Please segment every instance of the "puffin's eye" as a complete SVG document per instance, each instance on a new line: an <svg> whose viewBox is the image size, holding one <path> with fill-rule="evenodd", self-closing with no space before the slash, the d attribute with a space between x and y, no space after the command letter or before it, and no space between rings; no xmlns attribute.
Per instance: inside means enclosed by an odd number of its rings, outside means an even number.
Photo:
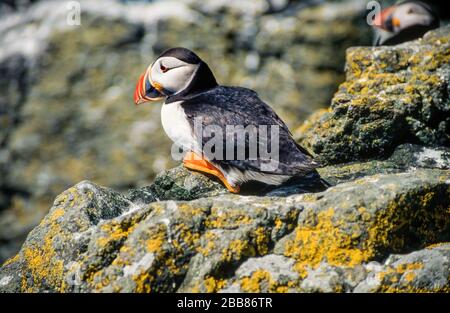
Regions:
<svg viewBox="0 0 450 313"><path fill-rule="evenodd" d="M160 70L164 73L168 71L168 68L161 64L160 65Z"/></svg>
<svg viewBox="0 0 450 313"><path fill-rule="evenodd" d="M413 14L414 13L414 9L413 8L409 8L411 9L408 9L407 14Z"/></svg>

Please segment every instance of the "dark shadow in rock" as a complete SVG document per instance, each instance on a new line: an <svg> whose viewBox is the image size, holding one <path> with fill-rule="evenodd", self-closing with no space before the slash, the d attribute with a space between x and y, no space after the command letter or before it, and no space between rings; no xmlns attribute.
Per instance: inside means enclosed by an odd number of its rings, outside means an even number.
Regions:
<svg viewBox="0 0 450 313"><path fill-rule="evenodd" d="M303 177L295 177L288 180L287 182L280 186L273 186L258 182L251 182L244 184L241 188L241 195L271 196L278 197L284 197L289 196L294 194L311 193L320 192L324 191L332 185L320 177L320 176L316 171Z"/></svg>

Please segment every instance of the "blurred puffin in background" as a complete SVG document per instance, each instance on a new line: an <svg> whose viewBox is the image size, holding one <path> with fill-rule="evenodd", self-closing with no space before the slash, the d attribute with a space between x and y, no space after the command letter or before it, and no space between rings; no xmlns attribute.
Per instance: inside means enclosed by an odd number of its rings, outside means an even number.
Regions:
<svg viewBox="0 0 450 313"><path fill-rule="evenodd" d="M162 125L169 138L180 147L188 151L184 157L183 163L186 168L212 175L220 179L230 192L239 194L241 185L247 182L257 182L272 186L279 186L293 178L301 179L303 183L310 181L315 187L318 181L324 189L328 185L320 177L315 169L318 165L307 151L295 142L287 126L270 107L259 98L256 92L246 88L221 86L217 82L209 66L193 52L184 48L172 48L162 53L148 68L138 81L135 91L134 99L136 104L165 99L161 112ZM264 165L270 161L258 152L257 157L251 157L249 150L249 136L245 136L244 142L236 137L236 132L230 133L226 125L257 126L252 129L258 133L260 125L278 125L279 156L276 167L267 169ZM205 151L205 145L212 138L201 134L200 140L194 130L194 121L201 120L201 126L204 130L208 126L219 127L223 135L223 157L217 158ZM232 158L225 151L229 141L235 146ZM265 144L270 147L272 138L268 136ZM237 157L236 152L245 151L245 156ZM258 145L262 139L257 135Z"/></svg>
<svg viewBox="0 0 450 313"><path fill-rule="evenodd" d="M421 37L428 31L439 27L440 24L439 17L433 5L420 1L411 0L407 1L403 1L397 4L382 10L375 18L373 26L375 33L374 46L387 45L393 45L416 39Z"/></svg>

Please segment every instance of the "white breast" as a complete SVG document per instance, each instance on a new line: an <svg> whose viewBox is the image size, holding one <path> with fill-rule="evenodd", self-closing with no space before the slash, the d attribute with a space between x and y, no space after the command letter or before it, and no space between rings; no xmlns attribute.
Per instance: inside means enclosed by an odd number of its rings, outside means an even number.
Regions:
<svg viewBox="0 0 450 313"><path fill-rule="evenodd" d="M162 105L161 114L161 119L163 128L168 137L177 145L184 148L189 150L193 150L193 146L195 142L192 129L181 106L181 102L175 102L171 103Z"/></svg>

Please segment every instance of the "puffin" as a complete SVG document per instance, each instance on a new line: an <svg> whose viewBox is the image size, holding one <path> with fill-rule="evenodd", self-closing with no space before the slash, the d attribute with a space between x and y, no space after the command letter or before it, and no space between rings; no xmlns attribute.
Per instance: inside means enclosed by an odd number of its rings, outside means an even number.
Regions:
<svg viewBox="0 0 450 313"><path fill-rule="evenodd" d="M218 83L209 66L194 52L186 48L176 47L164 51L146 70L140 77L136 85L134 100L135 104L164 100L161 110L161 118L162 126L166 134L176 145L184 150L183 164L187 169L214 176L220 180L231 193L239 193L243 184L254 182L274 187L282 185L289 181L320 181L326 186L315 169L321 164L314 160L311 154L297 143L286 125L269 105L262 101L254 90L241 87L223 86ZM263 144L269 146L277 140L278 153L276 158L268 158L266 153L251 148L255 140L258 148ZM222 138L215 142L222 143L223 151L211 148L210 143L217 133L222 133ZM276 126L278 133L267 135L262 137L262 130ZM195 129L214 129L209 134Z"/></svg>
<svg viewBox="0 0 450 313"><path fill-rule="evenodd" d="M440 23L438 15L433 6L422 1L412 0L404 1L383 10L379 14L375 16L373 27L375 33L373 45L375 46L386 45L395 45L422 37L428 31L439 27Z"/></svg>

